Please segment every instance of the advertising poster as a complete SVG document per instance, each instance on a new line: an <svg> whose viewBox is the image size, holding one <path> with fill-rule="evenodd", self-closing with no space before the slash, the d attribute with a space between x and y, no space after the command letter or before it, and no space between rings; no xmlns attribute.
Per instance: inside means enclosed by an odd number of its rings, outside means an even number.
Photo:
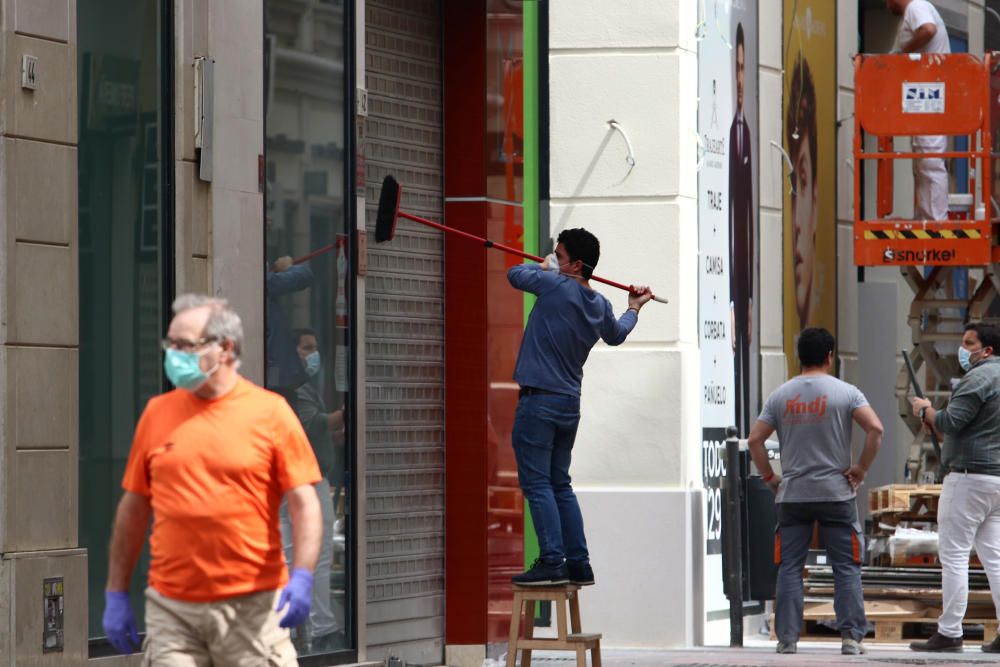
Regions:
<svg viewBox="0 0 1000 667"><path fill-rule="evenodd" d="M784 184L783 311L784 345L790 377L800 372L795 348L799 332L806 327L823 327L837 335L836 138L837 76L836 63L836 2L832 0L784 0L783 27L784 78L783 85L783 145L793 166Z"/></svg>
<svg viewBox="0 0 1000 667"><path fill-rule="evenodd" d="M758 103L758 40L756 0L706 0L699 26L699 214L699 338L701 353L701 405L703 478L707 493L706 553L720 555L722 502L720 484L725 473L723 447L726 427L735 425L745 438L759 410L758 261L758 164L759 160Z"/></svg>

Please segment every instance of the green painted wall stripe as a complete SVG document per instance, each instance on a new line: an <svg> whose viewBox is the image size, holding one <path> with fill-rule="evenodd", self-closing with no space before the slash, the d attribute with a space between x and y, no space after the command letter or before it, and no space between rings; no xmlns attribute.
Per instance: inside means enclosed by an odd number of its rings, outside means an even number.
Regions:
<svg viewBox="0 0 1000 667"><path fill-rule="evenodd" d="M523 7L523 84L524 160L523 164L524 202L524 249L537 255L539 239L539 155L538 44L538 2L524 2Z"/></svg>
<svg viewBox="0 0 1000 667"><path fill-rule="evenodd" d="M523 212L523 245L526 252L538 255L539 241L539 156L538 43L538 1L523 2L523 109L524 135L523 188L524 193ZM539 556L539 547L529 510L525 507L524 515L525 525L525 567L529 566ZM535 295L524 292L524 319L525 325L535 301Z"/></svg>

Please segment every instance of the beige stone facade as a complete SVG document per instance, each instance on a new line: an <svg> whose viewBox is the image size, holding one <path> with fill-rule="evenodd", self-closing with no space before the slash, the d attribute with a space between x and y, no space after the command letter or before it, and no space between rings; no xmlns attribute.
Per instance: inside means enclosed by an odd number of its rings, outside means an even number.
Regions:
<svg viewBox="0 0 1000 667"><path fill-rule="evenodd" d="M0 662L12 665L57 664L42 657L43 579L54 576L64 577L67 603L77 611L66 615L64 664L80 664L87 656L86 620L80 616L87 602L86 554L78 546L77 484L78 480L77 385L78 344L77 249L77 154L76 14L73 0L5 0L0 7L0 184L0 368L2 440L0 444L0 553L0 618L17 632L0 632ZM37 89L22 88L22 58L37 57Z"/></svg>
<svg viewBox="0 0 1000 667"><path fill-rule="evenodd" d="M0 631L0 665L80 665L88 662L87 623L87 553L79 546L78 360L79 356L77 119L78 115L76 0L4 0L0 5L0 320L0 548L0 627L16 628L16 632ZM175 125L176 290L222 293L246 314L247 337L263 337L262 235L263 209L258 179L258 156L263 153L262 81L262 5L241 0L176 0ZM214 58L218 74L215 114L215 182L199 181L194 144L194 57ZM43 584L45 577L65 578L65 650L59 653L42 654ZM254 348L246 355L244 369L252 379L263 378L262 351ZM22 58L37 58L37 88L22 88ZM101 664L139 664L136 656L96 660Z"/></svg>

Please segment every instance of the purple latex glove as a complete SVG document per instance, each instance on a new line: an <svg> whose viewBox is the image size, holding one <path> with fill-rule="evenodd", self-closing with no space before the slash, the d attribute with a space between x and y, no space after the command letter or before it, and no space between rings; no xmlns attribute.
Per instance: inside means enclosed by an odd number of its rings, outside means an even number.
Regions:
<svg viewBox="0 0 1000 667"><path fill-rule="evenodd" d="M281 593L276 611L280 611L288 605L288 611L280 621L280 627L287 628L295 627L304 623L308 616L311 603L313 584L313 574L305 568L295 568L292 572L288 583Z"/></svg>
<svg viewBox="0 0 1000 667"><path fill-rule="evenodd" d="M117 591L105 591L106 604L102 620L104 629L109 641L120 654L128 654L138 651L141 645L139 639L133 612L129 601L127 592Z"/></svg>

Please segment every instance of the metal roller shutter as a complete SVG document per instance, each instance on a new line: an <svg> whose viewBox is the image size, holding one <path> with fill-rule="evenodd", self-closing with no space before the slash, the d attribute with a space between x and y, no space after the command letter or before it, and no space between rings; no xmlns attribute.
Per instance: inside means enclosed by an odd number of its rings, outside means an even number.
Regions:
<svg viewBox="0 0 1000 667"><path fill-rule="evenodd" d="M366 281L367 517L367 630L369 658L379 660L394 654L413 664L441 664L444 656L444 382L443 241L437 231L401 220L393 243L369 246L369 273ZM369 110L365 128L366 144L367 221L372 239L381 179L391 172L404 187L403 209L437 220L442 216L442 136L440 8L438 0L367 0L366 5L365 55Z"/></svg>

